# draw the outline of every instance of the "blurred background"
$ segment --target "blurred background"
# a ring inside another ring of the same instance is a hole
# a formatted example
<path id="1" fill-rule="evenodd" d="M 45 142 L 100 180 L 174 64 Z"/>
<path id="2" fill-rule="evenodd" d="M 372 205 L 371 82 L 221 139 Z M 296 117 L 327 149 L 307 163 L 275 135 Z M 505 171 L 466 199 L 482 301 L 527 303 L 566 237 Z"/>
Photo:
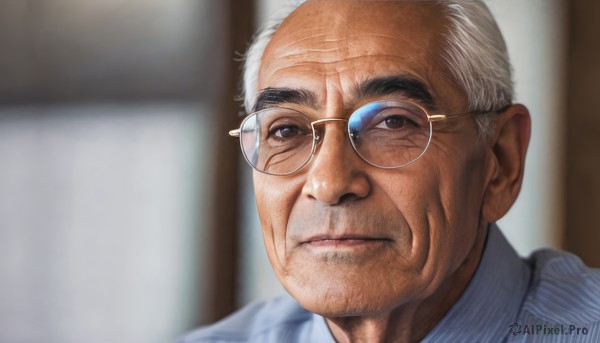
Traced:
<path id="1" fill-rule="evenodd" d="M 218 319 L 249 302 L 283 294 L 267 262 L 254 205 L 250 168 L 242 162 L 237 141 L 227 136 L 227 130 L 239 126 L 240 103 L 233 101 L 238 92 L 239 60 L 258 24 L 281 11 L 282 0 L 69 0 L 23 1 L 0 0 L 0 343 L 43 343 L 168 342 L 187 330 Z M 517 101 L 528 105 L 533 117 L 533 133 L 522 195 L 499 225 L 524 257 L 537 247 L 550 246 L 575 252 L 590 266 L 600 267 L 600 173 L 600 119 L 597 102 L 600 86 L 600 2 L 579 0 L 492 0 L 488 2 L 507 40 L 515 71 Z"/>

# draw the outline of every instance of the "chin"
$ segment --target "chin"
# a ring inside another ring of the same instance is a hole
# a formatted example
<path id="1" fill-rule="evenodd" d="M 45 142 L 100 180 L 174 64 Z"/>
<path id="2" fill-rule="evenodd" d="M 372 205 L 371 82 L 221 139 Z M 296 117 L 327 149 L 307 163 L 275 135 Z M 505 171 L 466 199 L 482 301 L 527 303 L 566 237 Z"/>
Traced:
<path id="1" fill-rule="evenodd" d="M 388 282 L 381 283 L 367 276 L 339 278 L 335 275 L 325 275 L 316 272 L 311 278 L 299 280 L 291 279 L 284 283 L 284 287 L 298 302 L 301 306 L 310 311 L 326 317 L 337 317 L 367 315 L 373 315 L 391 310 L 414 299 L 415 288 L 403 288 Z"/>

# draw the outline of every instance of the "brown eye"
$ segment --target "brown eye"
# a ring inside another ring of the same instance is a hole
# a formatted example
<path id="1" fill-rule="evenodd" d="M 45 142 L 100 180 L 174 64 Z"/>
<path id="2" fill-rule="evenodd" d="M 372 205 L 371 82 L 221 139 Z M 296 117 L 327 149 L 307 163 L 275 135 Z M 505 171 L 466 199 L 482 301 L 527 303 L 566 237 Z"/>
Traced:
<path id="1" fill-rule="evenodd" d="M 375 126 L 376 128 L 389 129 L 401 129 L 409 125 L 415 126 L 416 124 L 405 116 L 397 115 L 392 115 L 394 116 L 389 116 L 384 118 L 379 124 Z"/>
<path id="2" fill-rule="evenodd" d="M 385 119 L 384 122 L 387 128 L 394 129 L 400 128 L 406 125 L 406 118 L 398 116 L 393 116 Z"/>
<path id="3" fill-rule="evenodd" d="M 297 126 L 287 125 L 285 126 L 281 126 L 274 128 L 269 131 L 269 136 L 273 137 L 273 136 L 279 139 L 287 139 L 296 137 L 300 135 L 301 135 L 301 131 Z"/>

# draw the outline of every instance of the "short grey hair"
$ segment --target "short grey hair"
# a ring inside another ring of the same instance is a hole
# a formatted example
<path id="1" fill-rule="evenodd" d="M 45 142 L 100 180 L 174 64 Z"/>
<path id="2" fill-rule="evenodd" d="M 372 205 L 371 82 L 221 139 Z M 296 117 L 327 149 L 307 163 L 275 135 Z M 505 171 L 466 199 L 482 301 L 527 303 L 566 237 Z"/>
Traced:
<path id="1" fill-rule="evenodd" d="M 513 95 L 512 69 L 510 63 L 506 44 L 494 18 L 486 4 L 480 0 L 432 0 L 442 5 L 449 22 L 441 55 L 450 77 L 466 94 L 470 111 L 480 111 L 477 120 L 480 135 L 484 138 L 488 136 L 497 111 L 512 103 Z M 267 45 L 285 18 L 306 0 L 293 0 L 285 10 L 284 15 L 268 22 L 255 36 L 246 54 L 243 76 L 243 95 L 245 109 L 249 114 L 252 110 L 258 93 L 258 76 L 262 58 Z"/>

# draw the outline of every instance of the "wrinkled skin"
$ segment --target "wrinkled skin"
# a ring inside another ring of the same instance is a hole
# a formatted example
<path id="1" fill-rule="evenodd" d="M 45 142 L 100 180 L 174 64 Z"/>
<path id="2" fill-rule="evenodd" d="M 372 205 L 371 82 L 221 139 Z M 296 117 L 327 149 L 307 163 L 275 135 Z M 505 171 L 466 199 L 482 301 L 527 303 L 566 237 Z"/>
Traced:
<path id="1" fill-rule="evenodd" d="M 529 116 L 526 107 L 515 105 L 502 113 L 489 140 L 482 141 L 472 117 L 434 123 L 433 139 L 427 153 L 415 163 L 402 169 L 383 170 L 369 165 L 353 152 L 342 122 L 325 123 L 325 137 L 309 164 L 299 172 L 288 176 L 272 176 L 254 172 L 256 198 L 268 256 L 277 276 L 287 290 L 305 308 L 326 317 L 330 328 L 338 341 L 398 342 L 422 339 L 459 297 L 476 269 L 484 246 L 487 225 L 504 215 L 517 197 L 522 179 L 524 158 L 529 136 Z M 426 86 L 441 113 L 460 113 L 468 111 L 465 93 L 449 78 L 439 55 L 446 21 L 437 5 L 427 2 L 314 0 L 304 4 L 286 19 L 266 49 L 259 75 L 259 90 L 270 88 L 304 89 L 316 94 L 316 104 L 292 103 L 285 105 L 300 110 L 313 120 L 325 118 L 345 118 L 360 105 L 380 98 L 357 98 L 354 90 L 357 85 L 372 77 L 404 75 L 417 80 Z M 390 94 L 385 99 L 406 99 L 405 94 Z"/>

